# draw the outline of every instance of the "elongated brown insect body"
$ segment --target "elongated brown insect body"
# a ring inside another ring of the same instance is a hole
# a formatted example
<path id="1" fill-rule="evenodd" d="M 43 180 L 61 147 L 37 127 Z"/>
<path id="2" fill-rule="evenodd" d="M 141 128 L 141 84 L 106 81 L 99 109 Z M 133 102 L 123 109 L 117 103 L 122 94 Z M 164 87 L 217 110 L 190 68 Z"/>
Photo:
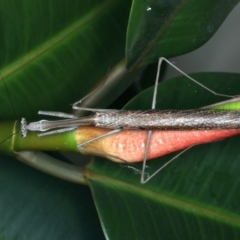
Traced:
<path id="1" fill-rule="evenodd" d="M 53 121 L 42 120 L 38 122 L 32 122 L 27 126 L 28 130 L 35 131 L 45 131 L 56 128 L 67 128 L 71 127 L 74 128 L 85 125 L 93 125 L 97 127 L 112 129 L 130 129 L 153 130 L 201 130 L 224 129 L 236 129 L 240 128 L 240 110 L 227 111 L 225 110 L 212 110 L 195 109 L 191 110 L 159 110 L 137 111 L 97 111 L 93 116 L 81 117 L 73 119 L 68 119 Z"/>
<path id="2" fill-rule="evenodd" d="M 92 117 L 94 120 L 94 125 L 98 127 L 113 129 L 119 128 L 128 129 L 158 130 L 196 130 L 227 129 L 235 129 L 240 128 L 240 110 L 229 111 L 223 110 L 203 110 L 160 110 L 138 111 L 129 111 L 107 112 L 98 112 Z"/>

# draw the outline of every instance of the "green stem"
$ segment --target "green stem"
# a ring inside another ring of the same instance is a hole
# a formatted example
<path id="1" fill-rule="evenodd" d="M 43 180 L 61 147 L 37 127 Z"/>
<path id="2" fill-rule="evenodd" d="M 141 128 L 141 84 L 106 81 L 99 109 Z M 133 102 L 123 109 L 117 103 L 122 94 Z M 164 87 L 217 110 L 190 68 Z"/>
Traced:
<path id="1" fill-rule="evenodd" d="M 26 139 L 21 136 L 19 120 L 15 122 L 0 122 L 0 152 L 10 153 L 28 150 L 57 151 L 74 151 L 79 152 L 76 142 L 75 138 L 74 131 L 58 134 L 41 137 L 38 137 L 36 132 L 28 132 Z"/>

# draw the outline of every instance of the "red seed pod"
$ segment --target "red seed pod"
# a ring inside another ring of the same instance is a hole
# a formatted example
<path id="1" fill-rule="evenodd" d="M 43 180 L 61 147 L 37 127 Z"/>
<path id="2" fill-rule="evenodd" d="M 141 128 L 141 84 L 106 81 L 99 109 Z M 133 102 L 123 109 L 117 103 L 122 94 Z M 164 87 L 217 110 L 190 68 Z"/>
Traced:
<path id="1" fill-rule="evenodd" d="M 81 153 L 104 156 L 108 159 L 119 162 L 136 162 L 143 161 L 148 131 L 142 130 L 124 130 L 120 132 L 94 141 L 88 144 L 84 145 L 84 149 L 80 149 Z M 180 131 L 153 131 L 150 143 L 147 159 L 152 159 L 176 151 L 190 147 L 188 146 L 219 140 L 236 135 L 240 133 L 240 129 L 231 129 L 227 130 L 202 130 Z M 76 140 L 78 144 L 84 143 L 86 141 L 97 137 L 110 131 L 107 129 L 88 126 L 84 126 L 77 129 L 76 134 Z"/>

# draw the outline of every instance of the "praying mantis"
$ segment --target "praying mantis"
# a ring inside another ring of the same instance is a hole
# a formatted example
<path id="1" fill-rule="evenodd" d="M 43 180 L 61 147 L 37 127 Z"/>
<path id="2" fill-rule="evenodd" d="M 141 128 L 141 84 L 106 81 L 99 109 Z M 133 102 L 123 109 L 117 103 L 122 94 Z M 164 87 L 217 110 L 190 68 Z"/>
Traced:
<path id="1" fill-rule="evenodd" d="M 189 146 L 184 150 L 171 159 L 153 173 L 145 178 L 146 173 L 145 172 L 147 159 L 152 157 L 148 155 L 151 148 L 150 142 L 152 134 L 154 130 L 165 130 L 163 131 L 173 130 L 177 131 L 182 130 L 225 130 L 240 129 L 240 110 L 234 110 L 230 111 L 222 110 L 187 110 L 173 111 L 169 110 L 165 111 L 155 111 L 156 104 L 157 88 L 161 65 L 163 61 L 167 62 L 169 64 L 192 81 L 213 94 L 218 96 L 234 98 L 234 96 L 218 93 L 217 93 L 198 82 L 173 65 L 173 64 L 164 58 L 159 58 L 158 67 L 154 90 L 151 111 L 123 111 L 104 109 L 95 109 L 78 107 L 78 105 L 82 100 L 78 101 L 73 105 L 73 109 L 80 110 L 85 110 L 95 112 L 95 115 L 91 115 L 83 118 L 73 114 L 67 114 L 60 112 L 53 112 L 39 111 L 39 114 L 64 118 L 63 120 L 49 121 L 45 120 L 41 120 L 37 122 L 30 122 L 28 125 L 24 117 L 21 121 L 21 131 L 23 137 L 27 137 L 27 131 L 34 131 L 47 132 L 39 135 L 39 137 L 43 137 L 47 135 L 55 134 L 73 130 L 81 126 L 95 125 L 97 127 L 111 129 L 113 130 L 78 144 L 78 148 L 84 151 L 88 151 L 85 147 L 90 143 L 109 136 L 119 133 L 124 129 L 148 130 L 147 140 L 145 144 L 142 143 L 142 147 L 145 151 L 142 157 L 143 164 L 141 174 L 141 183 L 146 183 L 174 160 L 186 151 L 193 146 Z M 110 159 L 118 160 L 127 163 L 131 160 L 112 155 L 108 155 Z M 97 151 L 89 151 L 90 153 L 99 155 L 101 153 Z"/>

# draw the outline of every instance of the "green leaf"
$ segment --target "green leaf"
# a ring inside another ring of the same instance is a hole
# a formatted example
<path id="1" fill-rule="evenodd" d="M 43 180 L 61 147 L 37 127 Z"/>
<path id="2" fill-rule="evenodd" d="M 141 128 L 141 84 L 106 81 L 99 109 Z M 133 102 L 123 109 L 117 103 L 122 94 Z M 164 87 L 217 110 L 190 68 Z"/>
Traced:
<path id="1" fill-rule="evenodd" d="M 27 166 L 11 158 L 5 156 L 1 156 L 0 181 L 0 211 L 1 215 L 0 228 L 0 239 L 8 240 L 13 239 L 40 239 L 52 240 L 67 239 L 104 239 L 103 235 L 91 194 L 88 187 L 67 182 L 50 176 Z"/>
<path id="2" fill-rule="evenodd" d="M 156 61 L 160 57 L 164 57 L 168 58 L 184 54 L 194 50 L 201 46 L 209 40 L 217 30 L 230 12 L 240 0 L 232 0 L 228 1 L 220 0 L 202 1 L 194 0 L 190 1 L 182 0 L 175 0 L 171 1 L 161 0 L 149 0 L 151 1 L 134 0 L 131 11 L 127 35 L 127 47 L 126 51 L 127 61 L 127 66 L 130 67 L 137 63 L 144 64 L 148 64 Z"/>
<path id="3" fill-rule="evenodd" d="M 130 3 L 126 1 L 95 0 L 88 3 L 85 1 L 74 0 L 70 2 L 65 0 L 60 1 L 52 0 L 38 0 L 33 2 L 29 0 L 22 2 L 14 2 L 15 6 L 11 4 L 6 0 L 0 2 L 0 16 L 4 21 L 0 29 L 2 38 L 0 44 L 0 69 L 1 75 L 5 82 L 8 90 L 18 118 L 23 116 L 29 119 L 36 118 L 38 110 L 71 111 L 71 104 L 85 96 L 88 91 L 101 79 L 105 76 L 108 71 L 124 58 L 125 39 Z M 1 119 L 15 119 L 4 84 L 0 84 Z M 109 100 L 117 95 L 111 96 Z"/>
<path id="4" fill-rule="evenodd" d="M 196 146 L 185 153 L 159 173 L 145 185 L 140 184 L 140 173 L 142 163 L 131 165 L 123 165 L 97 158 L 88 167 L 89 172 L 87 176 L 101 220 L 107 239 L 119 239 L 120 234 L 124 239 L 225 239 L 230 236 L 231 239 L 240 239 L 240 208 L 238 203 L 240 182 L 239 173 L 240 164 L 239 147 L 239 135 L 222 141 Z M 198 108 L 225 99 L 214 95 L 184 77 L 179 77 L 160 84 L 158 88 L 157 109 L 185 109 Z M 196 79 L 211 89 L 221 93 L 236 95 L 240 92 L 239 84 L 240 74 L 214 73 L 191 75 Z M 153 89 L 151 87 L 137 96 L 125 107 L 129 109 L 149 109 L 151 105 Z M 146 171 L 150 174 L 154 172 L 168 160 L 177 154 L 173 153 L 158 159 L 147 162 L 148 167 Z"/>
<path id="5" fill-rule="evenodd" d="M 25 117 L 29 120 L 37 117 L 38 110 L 70 111 L 72 103 L 84 96 L 101 80 L 106 79 L 105 75 L 115 66 L 124 66 L 124 55 L 126 32 L 131 1 L 120 0 L 96 0 L 90 1 L 76 0 L 68 1 L 64 0 L 58 1 L 54 0 L 14 1 L 1 0 L 0 7 L 1 24 L 0 53 L 0 73 L 6 84 L 10 96 L 18 117 Z M 1 239 L 70 239 L 89 238 L 98 239 L 102 237 L 93 207 L 93 204 L 84 188 L 63 182 L 47 176 L 19 163 L 13 161 L 6 157 L 1 157 L 0 165 L 1 169 L 1 183 L 0 212 L 2 217 L 0 235 Z M 5 86 L 0 83 L 0 105 L 1 111 L 0 116 L 1 120 L 15 119 Z M 130 82 L 129 78 L 120 83 L 115 89 L 105 96 L 105 100 L 109 103 L 120 94 L 120 90 Z M 116 225 L 110 230 L 115 231 Z M 91 205 L 86 208 L 86 202 Z M 87 234 L 91 226 L 90 235 Z M 126 172 L 129 176 L 129 168 Z"/>
<path id="6" fill-rule="evenodd" d="M 37 114 L 39 110 L 71 111 L 71 104 L 83 97 L 117 64 L 124 58 L 126 31 L 131 1 L 95 0 L 91 1 L 75 0 L 70 1 L 62 0 L 11 1 L 3 0 L 0 3 L 0 16 L 1 20 L 0 33 L 0 72 L 1 76 L 0 89 L 0 120 L 6 120 L 24 117 L 28 120 L 39 118 Z M 5 156 L 1 156 L 0 165 L 1 172 L 0 176 L 1 180 L 0 211 L 1 220 L 0 229 L 0 239 L 8 240 L 13 239 L 97 239 L 103 238 L 93 202 L 88 189 L 50 177 Z M 108 102 L 118 96 L 120 87 L 118 93 L 106 95 Z M 12 104 L 17 113 L 13 112 Z M 126 86 L 126 81 L 121 85 Z M 12 106 L 9 100 L 10 95 Z"/>

